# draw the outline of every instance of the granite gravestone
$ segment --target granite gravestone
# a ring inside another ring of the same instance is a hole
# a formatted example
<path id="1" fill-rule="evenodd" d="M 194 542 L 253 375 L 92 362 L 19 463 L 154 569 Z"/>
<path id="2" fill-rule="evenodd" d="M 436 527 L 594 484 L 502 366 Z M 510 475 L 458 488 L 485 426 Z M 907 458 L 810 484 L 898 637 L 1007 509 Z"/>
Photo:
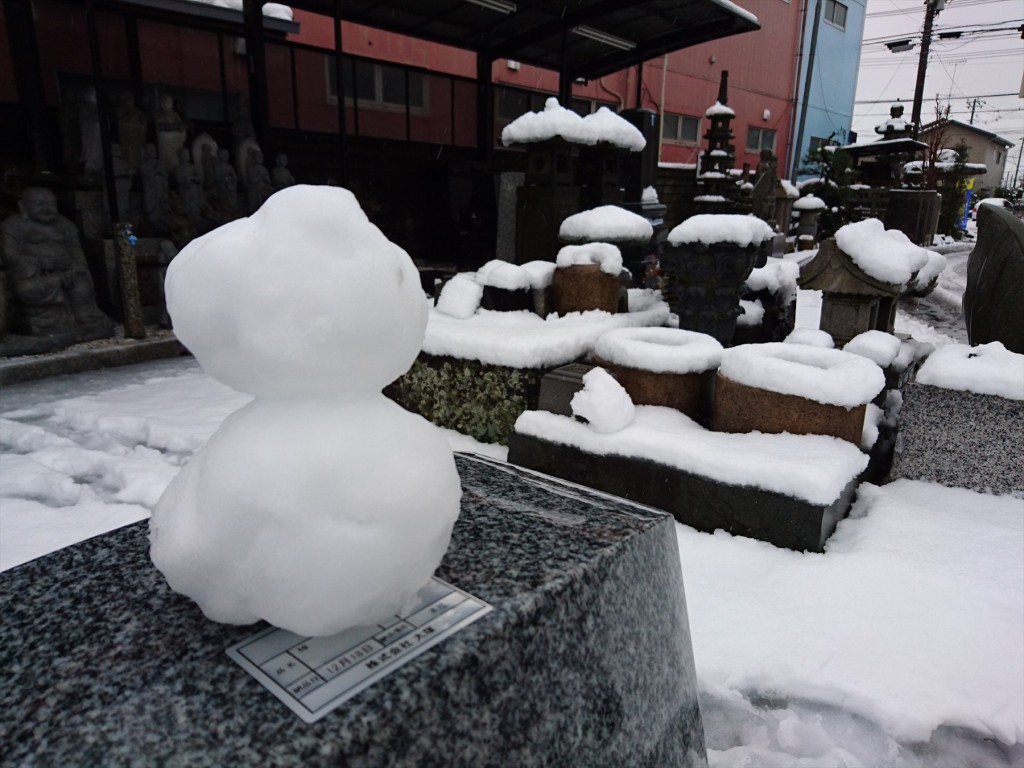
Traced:
<path id="1" fill-rule="evenodd" d="M 318 766 L 548 766 L 563 765 L 707 768 L 679 555 L 670 516 L 477 457 L 455 456 L 464 489 L 462 511 L 437 576 L 495 607 L 490 613 L 365 690 L 315 723 L 305 724 L 226 655 L 225 649 L 266 626 L 233 627 L 208 621 L 189 599 L 172 592 L 149 560 L 145 522 L 103 535 L 0 575 L 0 610 L 8 618 L 0 627 L 0 704 L 11 763 L 137 765 L 168 764 L 216 766 L 237 763 Z"/>

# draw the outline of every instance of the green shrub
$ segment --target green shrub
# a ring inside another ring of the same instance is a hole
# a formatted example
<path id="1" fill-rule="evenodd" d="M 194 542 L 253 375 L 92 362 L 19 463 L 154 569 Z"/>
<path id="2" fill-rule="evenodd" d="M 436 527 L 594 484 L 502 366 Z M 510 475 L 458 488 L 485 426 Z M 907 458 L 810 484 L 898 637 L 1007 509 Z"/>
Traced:
<path id="1" fill-rule="evenodd" d="M 486 443 L 505 444 L 517 418 L 523 411 L 537 408 L 540 381 L 546 370 L 522 369 L 482 364 L 476 361 L 420 355 L 410 370 L 385 390 L 385 394 L 407 409 L 423 416 L 439 426 L 452 429 Z"/>

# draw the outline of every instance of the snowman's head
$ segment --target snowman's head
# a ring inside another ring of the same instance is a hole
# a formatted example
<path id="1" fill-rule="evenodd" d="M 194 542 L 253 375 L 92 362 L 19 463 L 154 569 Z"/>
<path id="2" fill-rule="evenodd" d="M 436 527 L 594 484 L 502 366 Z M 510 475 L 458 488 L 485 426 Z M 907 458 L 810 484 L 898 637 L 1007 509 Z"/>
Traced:
<path id="1" fill-rule="evenodd" d="M 323 396 L 377 392 L 407 370 L 420 350 L 426 324 L 427 304 L 417 271 L 407 253 L 369 221 L 351 192 L 337 187 L 296 185 L 275 193 L 254 215 L 225 225 L 192 242 L 171 262 L 166 279 L 167 304 L 176 335 L 212 376 L 234 388 L 260 396 Z"/>

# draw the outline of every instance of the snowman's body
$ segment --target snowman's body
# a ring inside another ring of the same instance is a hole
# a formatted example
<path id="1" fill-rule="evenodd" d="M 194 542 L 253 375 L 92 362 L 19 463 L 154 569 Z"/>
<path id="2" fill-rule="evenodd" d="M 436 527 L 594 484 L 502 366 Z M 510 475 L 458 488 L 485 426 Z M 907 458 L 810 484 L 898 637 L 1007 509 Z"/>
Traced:
<path id="1" fill-rule="evenodd" d="M 436 428 L 386 399 L 379 390 L 409 367 L 421 344 L 427 307 L 412 260 L 368 222 L 350 193 L 341 189 L 299 186 L 277 193 L 251 218 L 232 223 L 192 243 L 172 262 L 167 281 L 168 306 L 178 335 L 211 375 L 257 398 L 231 416 L 171 484 L 154 511 L 151 527 L 151 556 L 172 587 L 194 599 L 211 620 L 245 624 L 261 619 L 303 635 L 329 635 L 352 626 L 376 623 L 401 610 L 430 577 L 445 553 L 459 508 L 460 486 L 449 446 Z"/>

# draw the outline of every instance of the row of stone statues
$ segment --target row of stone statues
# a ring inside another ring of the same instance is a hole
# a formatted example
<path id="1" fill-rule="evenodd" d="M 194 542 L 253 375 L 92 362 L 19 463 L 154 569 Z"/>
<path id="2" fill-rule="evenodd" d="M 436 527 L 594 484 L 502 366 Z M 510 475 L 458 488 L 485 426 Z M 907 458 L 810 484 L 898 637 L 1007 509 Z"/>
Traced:
<path id="1" fill-rule="evenodd" d="M 134 222 L 142 233 L 169 233 L 181 242 L 255 210 L 275 191 L 295 183 L 286 155 L 278 154 L 273 168 L 268 170 L 244 106 L 231 127 L 233 150 L 219 147 L 210 135 L 202 132 L 189 143 L 190 123 L 179 113 L 171 96 L 163 95 L 152 119 L 137 105 L 130 91 L 119 94 L 115 121 L 117 141 L 110 146 L 119 219 Z M 84 173 L 98 177 L 103 173 L 96 91 L 87 88 L 77 95 L 77 111 L 74 116 L 75 127 L 65 120 L 65 139 L 71 133 L 76 142 L 66 143 L 66 152 L 78 153 L 77 167 Z"/>

